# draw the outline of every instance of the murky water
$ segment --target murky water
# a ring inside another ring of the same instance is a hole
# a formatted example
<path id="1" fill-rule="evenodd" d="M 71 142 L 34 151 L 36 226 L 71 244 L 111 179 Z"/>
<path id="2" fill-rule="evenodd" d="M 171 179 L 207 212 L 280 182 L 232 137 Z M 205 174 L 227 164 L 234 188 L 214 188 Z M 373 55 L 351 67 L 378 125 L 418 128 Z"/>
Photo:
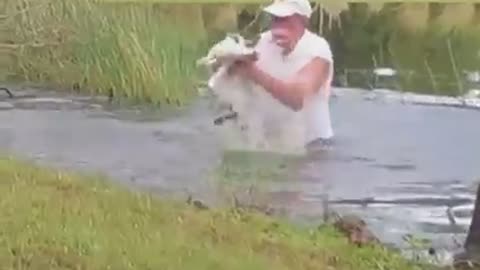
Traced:
<path id="1" fill-rule="evenodd" d="M 480 115 L 480 111 L 450 107 L 406 105 L 394 100 L 364 98 L 366 93 L 359 90 L 337 89 L 339 95 L 332 100 L 332 115 L 337 138 L 334 148 L 329 152 L 304 162 L 288 175 L 296 175 L 288 180 L 280 180 L 269 185 L 273 193 L 274 203 L 284 207 L 292 218 L 308 222 L 321 222 L 323 212 L 323 198 L 327 193 L 332 208 L 361 214 L 384 241 L 402 245 L 405 234 L 419 234 L 433 240 L 436 247 L 450 249 L 455 246 L 454 237 L 462 242 L 470 221 L 476 181 L 480 175 L 478 163 L 480 159 L 480 127 L 476 124 Z M 211 182 L 206 180 L 221 161 L 222 155 L 212 121 L 214 115 L 207 100 L 200 100 L 184 111 L 160 111 L 132 107 L 121 109 L 108 104 L 101 99 L 93 100 L 87 97 L 70 96 L 19 88 L 14 90 L 20 97 L 13 100 L 1 96 L 0 109 L 0 149 L 48 164 L 62 167 L 105 172 L 122 183 L 165 194 L 181 194 L 188 191 L 205 200 L 211 197 Z"/>

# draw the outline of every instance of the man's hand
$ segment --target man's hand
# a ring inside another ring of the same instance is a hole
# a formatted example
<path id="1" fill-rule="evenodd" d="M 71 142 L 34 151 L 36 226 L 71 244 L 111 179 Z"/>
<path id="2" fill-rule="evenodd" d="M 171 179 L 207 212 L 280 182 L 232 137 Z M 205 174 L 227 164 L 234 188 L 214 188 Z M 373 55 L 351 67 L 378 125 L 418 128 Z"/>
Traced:
<path id="1" fill-rule="evenodd" d="M 230 54 L 218 57 L 217 58 L 217 62 L 222 63 L 222 64 L 229 63 L 233 61 L 255 61 L 258 59 L 256 53 L 254 53 L 250 54 L 242 55 Z"/>
<path id="2" fill-rule="evenodd" d="M 222 57 L 217 59 L 218 63 L 222 63 L 232 64 L 229 68 L 228 73 L 230 75 L 239 75 L 241 76 L 245 75 L 246 68 L 247 68 L 251 65 L 258 59 L 256 53 L 252 54 L 246 55 L 230 55 Z"/>

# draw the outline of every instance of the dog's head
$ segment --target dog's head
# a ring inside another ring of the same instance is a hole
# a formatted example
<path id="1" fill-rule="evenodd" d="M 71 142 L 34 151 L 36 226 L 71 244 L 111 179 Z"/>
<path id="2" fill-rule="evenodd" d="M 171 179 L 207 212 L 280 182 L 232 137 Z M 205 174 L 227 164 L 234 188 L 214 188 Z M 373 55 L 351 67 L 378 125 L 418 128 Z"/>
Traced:
<path id="1" fill-rule="evenodd" d="M 220 63 L 223 64 L 228 64 L 232 62 L 240 57 L 250 57 L 254 60 L 256 60 L 256 53 L 254 49 L 249 47 L 248 42 L 244 37 L 239 34 L 233 33 L 228 33 L 225 38 L 211 47 L 206 56 L 204 56 L 196 61 L 197 66 L 204 66 L 211 67 Z"/>

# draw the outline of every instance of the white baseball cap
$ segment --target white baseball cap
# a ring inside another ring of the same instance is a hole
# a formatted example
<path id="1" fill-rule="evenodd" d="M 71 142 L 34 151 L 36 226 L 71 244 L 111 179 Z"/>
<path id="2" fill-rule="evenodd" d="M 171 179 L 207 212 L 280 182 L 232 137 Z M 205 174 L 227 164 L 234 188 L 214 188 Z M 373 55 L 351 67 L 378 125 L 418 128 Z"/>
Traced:
<path id="1" fill-rule="evenodd" d="M 280 17 L 284 17 L 289 16 L 296 14 L 302 15 L 310 19 L 312 12 L 312 8 L 308 0 L 274 0 L 274 2 L 268 6 L 263 9 L 266 12 L 274 16 Z"/>

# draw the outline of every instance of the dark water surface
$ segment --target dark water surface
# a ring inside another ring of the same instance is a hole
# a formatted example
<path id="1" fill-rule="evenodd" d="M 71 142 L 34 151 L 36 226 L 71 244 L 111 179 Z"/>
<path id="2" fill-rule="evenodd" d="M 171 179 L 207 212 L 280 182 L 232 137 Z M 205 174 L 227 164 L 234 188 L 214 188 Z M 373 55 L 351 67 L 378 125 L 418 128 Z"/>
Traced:
<path id="1" fill-rule="evenodd" d="M 332 116 L 337 137 L 335 145 L 329 152 L 303 162 L 290 180 L 278 180 L 269 186 L 276 200 L 271 202 L 285 208 L 291 217 L 308 222 L 321 222 L 323 212 L 323 200 L 327 194 L 332 208 L 361 214 L 377 234 L 385 241 L 402 245 L 402 237 L 409 233 L 418 234 L 434 241 L 438 248 L 453 248 L 453 236 L 462 241 L 469 224 L 477 180 L 480 175 L 479 110 L 434 106 L 406 105 L 396 101 L 365 99 L 365 92 L 359 90 L 337 89 L 339 95 L 332 100 Z M 14 93 L 25 96 L 12 100 L 1 97 L 0 106 L 0 149 L 54 166 L 104 172 L 122 183 L 165 194 L 185 194 L 186 190 L 207 201 L 211 196 L 211 181 L 207 180 L 221 161 L 222 153 L 212 124 L 213 114 L 208 101 L 200 100 L 184 112 L 167 113 L 150 109 L 120 109 L 99 100 L 17 88 Z M 455 216 L 455 224 L 448 218 L 447 209 Z"/>

